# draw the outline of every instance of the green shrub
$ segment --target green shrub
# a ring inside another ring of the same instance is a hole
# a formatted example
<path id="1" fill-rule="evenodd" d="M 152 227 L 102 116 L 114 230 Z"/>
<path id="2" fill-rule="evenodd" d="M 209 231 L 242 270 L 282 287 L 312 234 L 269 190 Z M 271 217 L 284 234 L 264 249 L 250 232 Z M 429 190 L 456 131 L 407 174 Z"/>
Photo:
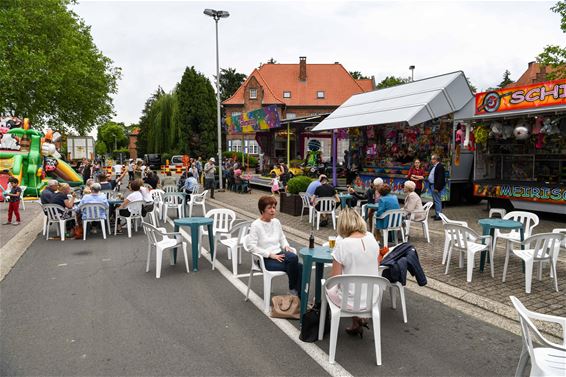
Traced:
<path id="1" fill-rule="evenodd" d="M 290 160 L 290 167 L 300 167 L 300 165 L 305 161 L 298 159 L 294 159 L 296 160 Z"/>
<path id="2" fill-rule="evenodd" d="M 300 192 L 305 192 L 310 183 L 314 180 L 306 176 L 296 176 L 288 181 L 287 186 L 287 192 L 291 193 L 292 194 L 297 194 Z"/>
<path id="3" fill-rule="evenodd" d="M 249 165 L 250 168 L 255 168 L 258 164 L 258 159 L 255 157 L 251 155 L 245 154 L 244 157 L 244 164 Z M 227 151 L 222 153 L 225 158 L 232 158 L 236 155 L 236 161 L 241 163 L 242 159 L 242 152 L 237 152 Z M 249 163 L 248 160 L 248 155 L 249 157 Z"/>

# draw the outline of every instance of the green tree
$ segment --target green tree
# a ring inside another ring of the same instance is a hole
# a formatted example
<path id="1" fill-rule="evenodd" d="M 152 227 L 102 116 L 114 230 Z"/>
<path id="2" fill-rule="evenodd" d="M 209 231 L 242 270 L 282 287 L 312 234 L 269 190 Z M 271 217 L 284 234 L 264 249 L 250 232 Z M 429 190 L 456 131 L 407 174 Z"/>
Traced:
<path id="1" fill-rule="evenodd" d="M 537 61 L 543 65 L 552 67 L 555 70 L 546 76 L 551 80 L 555 79 L 566 78 L 566 47 L 561 47 L 557 45 L 547 45 L 544 49 L 542 53 L 537 56 Z M 566 34 L 566 0 L 561 0 L 550 9 L 561 16 L 561 30 Z"/>
<path id="2" fill-rule="evenodd" d="M 376 85 L 377 89 L 382 89 L 395 86 L 406 83 L 410 82 L 410 78 L 405 78 L 392 76 L 388 76 Z"/>
<path id="3" fill-rule="evenodd" d="M 95 146 L 95 153 L 98 155 L 105 155 L 108 151 L 106 144 L 102 141 L 96 141 Z"/>
<path id="4" fill-rule="evenodd" d="M 220 82 L 220 95 L 221 101 L 224 101 L 232 96 L 241 85 L 245 81 L 247 77 L 245 74 L 239 73 L 233 68 L 228 68 L 226 69 L 221 69 Z"/>
<path id="5" fill-rule="evenodd" d="M 503 75 L 503 79 L 501 83 L 499 84 L 498 88 L 503 88 L 510 84 L 514 82 L 510 77 L 511 74 L 509 70 L 505 70 L 504 74 Z"/>
<path id="6" fill-rule="evenodd" d="M 214 155 L 217 143 L 216 104 L 216 97 L 215 92 L 209 80 L 202 74 L 196 71 L 194 67 L 187 67 L 177 88 L 178 108 L 177 122 L 183 141 L 180 146 L 181 150 L 179 152 L 197 156 L 210 157 Z"/>
<path id="7" fill-rule="evenodd" d="M 104 144 L 106 152 L 105 153 L 111 152 L 116 153 L 117 150 L 128 146 L 128 142 L 129 142 L 124 123 L 118 123 L 109 121 L 104 124 L 98 127 L 97 132 L 97 145 L 100 143 Z"/>
<path id="8" fill-rule="evenodd" d="M 477 93 L 477 88 L 476 86 L 472 84 L 471 79 L 468 77 L 466 77 L 466 81 L 467 80 L 471 90 L 473 93 Z"/>
<path id="9" fill-rule="evenodd" d="M 182 141 L 182 133 L 176 128 L 180 125 L 177 121 L 178 107 L 177 95 L 174 91 L 173 93 L 164 93 L 152 104 L 150 112 L 150 125 L 148 135 L 148 150 L 152 153 L 161 153 L 168 152 L 172 154 L 176 153 L 181 149 Z"/>
<path id="10" fill-rule="evenodd" d="M 117 81 L 120 76 L 120 69 L 113 66 L 112 60 L 102 54 L 95 45 L 90 34 L 90 27 L 67 7 L 75 0 L 1 0 L 0 8 L 0 112 L 30 118 L 32 124 L 67 130 L 74 130 L 80 134 L 85 134 L 95 126 L 108 120 L 113 110 L 111 95 L 117 91 Z"/>
<path id="11" fill-rule="evenodd" d="M 161 97 L 164 93 L 163 89 L 159 86 L 146 102 L 142 111 L 142 114 L 138 123 L 139 133 L 137 137 L 136 146 L 139 156 L 148 153 L 154 153 L 155 151 L 151 150 L 149 147 L 150 134 L 152 126 L 151 120 L 153 119 L 151 112 L 153 104 Z"/>
<path id="12" fill-rule="evenodd" d="M 369 77 L 364 75 L 359 71 L 352 71 L 348 73 L 353 77 L 351 78 L 353 78 L 357 80 L 365 79 L 369 79 Z"/>

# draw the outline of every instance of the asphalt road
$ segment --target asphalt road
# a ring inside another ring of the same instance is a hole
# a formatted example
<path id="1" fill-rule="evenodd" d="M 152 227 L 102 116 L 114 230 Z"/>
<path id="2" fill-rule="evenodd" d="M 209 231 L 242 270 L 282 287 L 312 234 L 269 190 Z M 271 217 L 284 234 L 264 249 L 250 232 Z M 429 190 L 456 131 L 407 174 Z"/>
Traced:
<path id="1" fill-rule="evenodd" d="M 242 294 L 202 258 L 199 272 L 186 274 L 182 257 L 175 267 L 164 263 L 161 278 L 155 279 L 155 265 L 153 256 L 150 273 L 145 273 L 147 239 L 140 231 L 130 240 L 125 235 L 113 236 L 105 241 L 100 234 L 91 236 L 87 241 L 46 241 L 40 238 L 36 240 L 1 284 L 0 319 L 0 375 L 195 375 L 204 376 L 327 375 L 326 371 L 250 302 L 244 302 Z M 520 337 L 477 320 L 426 297 L 407 292 L 408 323 L 403 325 L 401 313 L 390 309 L 388 299 L 384 300 L 382 328 L 383 366 L 376 366 L 372 331 L 366 331 L 363 339 L 348 336 L 343 330 L 349 321 L 342 320 L 335 360 L 353 375 L 465 375 L 484 376 L 513 374 L 521 348 Z M 274 279 L 274 294 L 286 294 L 286 278 Z M 252 289 L 261 296 L 261 278 L 256 277 Z M 231 269 L 230 264 L 221 248 L 219 261 Z M 328 353 L 328 338 L 315 344 Z M 249 271 L 249 261 L 245 258 L 239 272 Z"/>

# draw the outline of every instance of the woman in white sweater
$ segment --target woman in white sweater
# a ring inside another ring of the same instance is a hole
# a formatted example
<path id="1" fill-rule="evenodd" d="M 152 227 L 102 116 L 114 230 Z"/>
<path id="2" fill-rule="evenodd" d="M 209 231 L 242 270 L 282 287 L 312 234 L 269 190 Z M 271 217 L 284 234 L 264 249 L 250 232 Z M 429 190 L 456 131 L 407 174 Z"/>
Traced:
<path id="1" fill-rule="evenodd" d="M 337 228 L 338 234 L 342 239 L 338 238 L 334 249 L 332 253 L 333 261 L 331 275 L 335 276 L 344 274 L 367 275 L 379 276 L 379 264 L 378 260 L 379 250 L 379 244 L 371 233 L 367 231 L 366 223 L 360 215 L 354 210 L 350 208 L 345 208 L 339 215 Z M 357 317 L 352 317 L 352 325 L 345 330 L 351 335 L 358 335 L 363 336 L 363 327 L 369 328 L 367 321 Z M 336 286 L 328 291 L 329 297 L 336 305 L 341 306 L 343 295 L 344 293 Z M 362 297 L 361 306 L 368 305 Z M 350 298 L 354 292 L 348 292 Z"/>
<path id="2" fill-rule="evenodd" d="M 252 252 L 260 254 L 264 257 L 265 266 L 267 270 L 274 271 L 284 271 L 288 274 L 290 294 L 298 296 L 301 287 L 302 265 L 299 261 L 295 249 L 290 246 L 283 232 L 281 224 L 275 217 L 276 213 L 277 200 L 271 196 L 264 196 L 259 199 L 258 206 L 261 216 L 251 224 L 248 242 Z"/>
<path id="3" fill-rule="evenodd" d="M 404 192 L 407 194 L 404 200 L 404 208 L 402 208 L 410 214 L 408 215 L 414 214 L 413 220 L 417 221 L 421 221 L 425 219 L 425 214 L 420 196 L 415 192 L 416 184 L 412 181 L 409 180 L 404 183 Z"/>

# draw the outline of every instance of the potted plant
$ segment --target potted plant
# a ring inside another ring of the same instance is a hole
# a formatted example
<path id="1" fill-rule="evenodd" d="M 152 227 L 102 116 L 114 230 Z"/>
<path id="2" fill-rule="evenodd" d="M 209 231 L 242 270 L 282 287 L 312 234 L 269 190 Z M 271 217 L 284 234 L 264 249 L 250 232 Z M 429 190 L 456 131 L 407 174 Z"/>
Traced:
<path id="1" fill-rule="evenodd" d="M 308 186 L 312 181 L 312 179 L 308 177 L 304 176 L 297 176 L 287 181 L 287 187 L 286 192 L 281 194 L 280 203 L 280 211 L 294 216 L 300 216 L 302 208 L 302 199 L 298 194 L 301 192 L 305 192 Z"/>

